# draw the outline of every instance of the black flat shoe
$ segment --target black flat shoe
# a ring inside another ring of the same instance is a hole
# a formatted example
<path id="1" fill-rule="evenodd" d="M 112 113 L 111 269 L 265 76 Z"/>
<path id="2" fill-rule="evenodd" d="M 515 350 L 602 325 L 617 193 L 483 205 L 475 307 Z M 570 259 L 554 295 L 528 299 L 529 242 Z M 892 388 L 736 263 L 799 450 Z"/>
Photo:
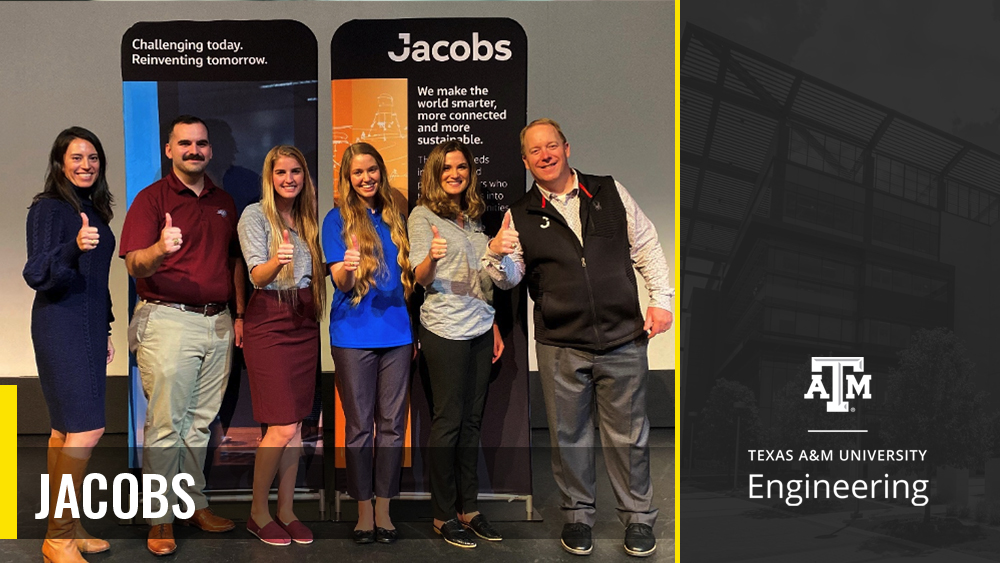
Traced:
<path id="1" fill-rule="evenodd" d="M 447 521 L 440 527 L 434 526 L 435 532 L 442 536 L 446 542 L 457 547 L 468 549 L 478 547 L 475 539 L 467 533 L 456 517 Z"/>
<path id="2" fill-rule="evenodd" d="M 395 529 L 390 530 L 382 527 L 376 527 L 375 532 L 375 541 L 379 543 L 390 544 L 395 542 L 398 537 L 398 531 Z"/>
<path id="3" fill-rule="evenodd" d="M 482 514 L 478 514 L 471 520 L 467 523 L 463 522 L 462 525 L 473 532 L 482 539 L 495 542 L 503 540 L 502 536 Z"/>
<path id="4" fill-rule="evenodd" d="M 354 542 L 357 544 L 368 544 L 376 542 L 376 530 L 354 530 L 353 535 Z"/>

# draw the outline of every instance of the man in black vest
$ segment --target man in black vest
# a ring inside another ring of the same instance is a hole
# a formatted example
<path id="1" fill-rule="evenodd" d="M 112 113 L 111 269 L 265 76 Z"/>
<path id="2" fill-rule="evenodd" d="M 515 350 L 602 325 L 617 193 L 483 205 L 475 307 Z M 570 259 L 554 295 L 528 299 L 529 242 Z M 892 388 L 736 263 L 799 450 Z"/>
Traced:
<path id="1" fill-rule="evenodd" d="M 648 422 L 646 415 L 647 341 L 670 328 L 672 321 L 669 271 L 653 225 L 621 184 L 612 178 L 579 173 L 568 166 L 570 147 L 557 122 L 539 118 L 521 131 L 522 160 L 536 181 L 528 193 L 510 208 L 499 234 L 491 243 L 488 267 L 505 268 L 501 255 L 509 255 L 516 270 L 511 282 L 526 275 L 532 300 L 538 364 L 553 447 L 553 473 L 562 495 L 562 508 L 567 520 L 561 538 L 564 549 L 580 556 L 592 552 L 591 529 L 596 520 L 595 442 L 592 403 L 596 400 L 601 442 L 621 521 L 627 526 L 623 545 L 631 556 L 649 556 L 657 546 L 652 529 L 656 516 L 649 477 Z M 651 296 L 644 319 L 637 294 L 636 269 L 640 272 Z"/>

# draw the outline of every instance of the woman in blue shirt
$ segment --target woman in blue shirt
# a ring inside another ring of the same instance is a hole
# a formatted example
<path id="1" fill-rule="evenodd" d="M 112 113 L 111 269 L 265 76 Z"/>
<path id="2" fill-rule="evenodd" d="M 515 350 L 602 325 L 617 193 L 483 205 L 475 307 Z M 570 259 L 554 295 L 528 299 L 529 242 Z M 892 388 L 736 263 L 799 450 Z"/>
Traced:
<path id="1" fill-rule="evenodd" d="M 346 149 L 340 165 L 337 207 L 328 212 L 323 225 L 323 243 L 327 262 L 336 290 L 332 302 L 330 331 L 337 386 L 346 418 L 345 439 L 349 494 L 358 501 L 359 519 L 354 532 L 356 543 L 393 543 L 398 535 L 389 516 L 389 499 L 398 494 L 404 440 L 407 392 L 413 347 L 413 340 L 406 300 L 414 287 L 405 219 L 393 204 L 393 192 L 382 156 L 368 143 L 356 143 Z M 372 437 L 372 427 L 376 425 L 376 438 Z"/>

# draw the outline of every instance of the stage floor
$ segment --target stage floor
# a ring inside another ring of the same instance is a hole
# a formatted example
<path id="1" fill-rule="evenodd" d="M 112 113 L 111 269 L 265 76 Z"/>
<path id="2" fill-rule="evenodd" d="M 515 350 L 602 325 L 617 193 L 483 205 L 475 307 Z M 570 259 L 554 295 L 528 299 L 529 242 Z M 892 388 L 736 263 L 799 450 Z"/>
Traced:
<path id="1" fill-rule="evenodd" d="M 524 502 L 480 501 L 480 510 L 493 520 L 506 539 L 497 543 L 481 541 L 477 549 L 465 550 L 448 545 L 432 531 L 428 500 L 394 500 L 392 514 L 401 539 L 394 545 L 355 545 L 350 538 L 355 522 L 350 519 L 357 513 L 353 501 L 343 501 L 342 521 L 308 521 L 318 541 L 306 546 L 270 547 L 247 533 L 245 526 L 250 502 L 214 503 L 215 512 L 238 521 L 236 529 L 224 534 L 209 534 L 193 528 L 174 526 L 179 550 L 164 560 L 197 563 L 251 562 L 257 563 L 286 562 L 373 561 L 438 562 L 450 559 L 474 561 L 581 561 L 561 548 L 558 538 L 563 524 L 558 508 L 559 500 L 551 471 L 547 430 L 532 431 L 533 500 L 535 513 L 542 521 L 525 522 Z M 39 474 L 45 471 L 45 436 L 18 436 L 18 537 L 24 539 L 0 541 L 0 561 L 37 561 L 46 522 L 32 518 L 39 506 Z M 658 540 L 657 552 L 646 560 L 667 562 L 674 560 L 674 429 L 655 429 L 650 433 L 651 473 L 659 518 L 654 530 Z M 594 529 L 595 546 L 591 558 L 596 561 L 637 561 L 626 555 L 622 547 L 624 528 L 616 517 L 615 500 L 598 451 L 598 521 Z M 109 518 L 86 525 L 93 535 L 110 539 L 113 548 L 107 553 L 85 556 L 89 562 L 127 563 L 158 560 L 145 549 L 146 525 L 122 525 Z M 106 457 L 118 457 L 114 449 L 124 451 L 125 435 L 107 435 L 102 440 L 91 471 L 99 471 L 109 478 L 121 469 L 100 466 Z M 316 500 L 296 502 L 296 512 L 304 521 L 317 517 Z"/>

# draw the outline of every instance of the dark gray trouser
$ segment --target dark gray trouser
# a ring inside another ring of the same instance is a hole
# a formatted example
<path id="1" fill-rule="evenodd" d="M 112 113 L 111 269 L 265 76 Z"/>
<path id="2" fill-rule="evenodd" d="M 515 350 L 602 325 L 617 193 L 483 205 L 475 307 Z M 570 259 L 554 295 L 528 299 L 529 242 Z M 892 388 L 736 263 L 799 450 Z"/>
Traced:
<path id="1" fill-rule="evenodd" d="M 406 345 L 393 348 L 365 349 L 350 349 L 331 346 L 336 372 L 336 384 L 345 414 L 345 432 L 347 491 L 350 496 L 359 501 L 370 500 L 373 495 L 387 499 L 398 495 L 406 423 L 407 401 L 412 345 Z M 371 436 L 375 427 L 375 441 Z M 373 464 L 375 469 L 373 487 Z"/>
<path id="2" fill-rule="evenodd" d="M 641 338 L 604 353 L 595 353 L 537 343 L 537 359 L 551 437 L 553 474 L 561 493 L 562 508 L 567 522 L 580 522 L 593 526 L 596 519 L 595 437 L 592 404 L 595 398 L 602 445 L 607 469 L 618 506 L 618 515 L 623 524 L 640 523 L 654 525 L 658 510 L 652 507 L 652 490 L 649 474 L 649 423 L 646 416 L 647 338 Z"/>
<path id="3" fill-rule="evenodd" d="M 491 368 L 493 337 L 492 330 L 470 340 L 451 340 L 440 337 L 421 327 L 420 332 L 421 350 L 427 363 L 432 398 L 433 418 L 428 442 L 430 466 L 429 471 L 432 509 L 433 517 L 445 521 L 455 518 L 458 512 L 465 514 L 477 512 L 479 451 L 482 419 Z"/>

